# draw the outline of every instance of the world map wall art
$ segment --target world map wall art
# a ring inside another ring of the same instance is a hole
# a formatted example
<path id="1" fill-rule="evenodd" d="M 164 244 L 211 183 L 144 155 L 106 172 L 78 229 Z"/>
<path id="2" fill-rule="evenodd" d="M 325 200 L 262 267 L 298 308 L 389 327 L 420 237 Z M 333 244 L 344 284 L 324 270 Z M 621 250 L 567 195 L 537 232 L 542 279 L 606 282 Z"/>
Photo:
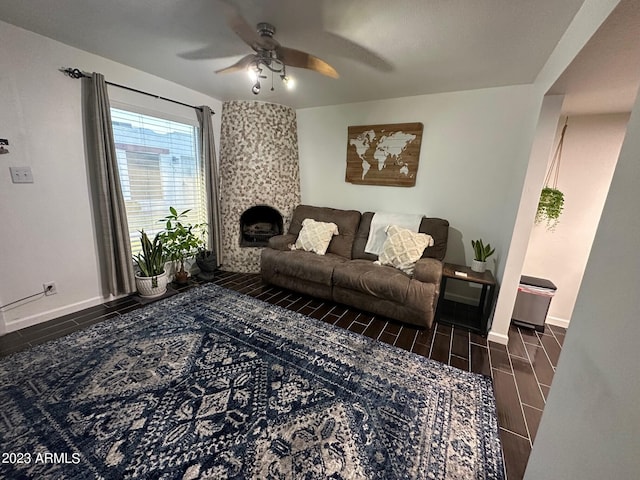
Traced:
<path id="1" fill-rule="evenodd" d="M 418 168 L 423 128 L 423 123 L 402 123 L 384 125 L 348 126 L 347 159 L 345 181 L 356 184 L 371 185 L 412 187 L 415 183 Z"/>

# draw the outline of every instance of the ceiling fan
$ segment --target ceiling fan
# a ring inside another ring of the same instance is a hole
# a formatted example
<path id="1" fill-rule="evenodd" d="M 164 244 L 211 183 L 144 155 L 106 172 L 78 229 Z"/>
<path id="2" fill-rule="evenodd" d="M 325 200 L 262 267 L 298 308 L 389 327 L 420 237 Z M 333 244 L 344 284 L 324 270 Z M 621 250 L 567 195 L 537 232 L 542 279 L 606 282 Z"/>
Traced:
<path id="1" fill-rule="evenodd" d="M 278 41 L 273 38 L 276 30 L 274 26 L 265 22 L 258 23 L 256 29 L 252 28 L 242 16 L 228 3 L 222 2 L 225 7 L 229 27 L 248 45 L 256 52 L 246 55 L 234 64 L 216 71 L 215 73 L 231 73 L 244 70 L 249 71 L 255 82 L 252 88 L 252 92 L 257 95 L 260 91 L 260 79 L 267 79 L 262 70 L 267 69 L 274 74 L 280 76 L 282 80 L 288 87 L 292 87 L 292 79 L 286 75 L 286 66 L 309 69 L 332 78 L 338 78 L 339 76 L 336 70 L 326 62 L 311 54 L 280 45 Z M 275 90 L 272 85 L 271 90 Z"/>

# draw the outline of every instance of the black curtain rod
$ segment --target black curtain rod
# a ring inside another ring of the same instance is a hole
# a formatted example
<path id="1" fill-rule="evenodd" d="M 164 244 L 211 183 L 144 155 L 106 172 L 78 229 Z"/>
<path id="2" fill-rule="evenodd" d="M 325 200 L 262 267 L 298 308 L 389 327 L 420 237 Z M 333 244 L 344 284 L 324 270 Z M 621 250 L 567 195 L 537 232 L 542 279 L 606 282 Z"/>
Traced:
<path id="1" fill-rule="evenodd" d="M 188 104 L 175 100 L 157 95 L 153 94 L 130 87 L 114 83 L 107 81 L 105 81 L 106 84 L 123 89 L 166 101 L 202 111 L 202 107 L 195 106 Z M 59 70 L 72 78 L 78 79 L 83 78 L 90 78 L 91 75 L 80 70 L 76 68 L 62 68 Z M 215 114 L 212 108 L 210 113 Z"/>

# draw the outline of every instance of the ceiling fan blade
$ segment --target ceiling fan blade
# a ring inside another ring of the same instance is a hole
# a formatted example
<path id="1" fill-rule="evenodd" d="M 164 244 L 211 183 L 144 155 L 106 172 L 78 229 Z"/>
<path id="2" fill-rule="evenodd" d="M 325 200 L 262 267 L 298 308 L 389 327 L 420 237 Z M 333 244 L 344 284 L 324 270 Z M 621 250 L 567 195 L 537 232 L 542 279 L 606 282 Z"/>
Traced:
<path id="1" fill-rule="evenodd" d="M 244 57 L 234 64 L 222 69 L 214 71 L 216 74 L 223 73 L 233 73 L 239 71 L 246 70 L 249 65 L 253 62 L 256 57 L 254 54 L 249 54 Z"/>
<path id="2" fill-rule="evenodd" d="M 231 29 L 237 35 L 248 45 L 255 51 L 262 50 L 273 50 L 279 46 L 278 42 L 271 38 L 259 35 L 255 27 L 253 27 L 243 18 L 235 7 L 226 1 L 222 0 L 219 2 L 223 7 L 224 14 L 227 20 L 227 24 Z"/>
<path id="3" fill-rule="evenodd" d="M 309 69 L 317 72 L 332 78 L 337 78 L 340 76 L 333 67 L 324 61 L 308 53 L 301 51 L 285 47 L 280 47 L 276 49 L 278 58 L 286 65 L 289 66 Z"/>

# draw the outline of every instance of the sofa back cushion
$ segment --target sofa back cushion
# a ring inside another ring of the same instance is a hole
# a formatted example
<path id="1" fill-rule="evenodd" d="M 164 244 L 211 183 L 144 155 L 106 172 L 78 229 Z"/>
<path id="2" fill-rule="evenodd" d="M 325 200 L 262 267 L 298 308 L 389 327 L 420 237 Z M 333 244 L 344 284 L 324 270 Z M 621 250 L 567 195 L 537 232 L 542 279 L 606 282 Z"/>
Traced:
<path id="1" fill-rule="evenodd" d="M 422 258 L 434 258 L 442 261 L 446 253 L 448 237 L 449 222 L 445 219 L 424 217 L 420 223 L 419 232 L 428 234 L 434 239 L 434 245 L 425 249 Z M 375 261 L 379 258 L 375 255 L 364 252 L 368 238 L 371 222 L 374 212 L 364 212 L 362 216 L 360 223 L 354 242 L 352 255 L 354 259 L 363 259 Z"/>
<path id="2" fill-rule="evenodd" d="M 447 250 L 448 235 L 449 229 L 449 222 L 446 220 L 438 218 L 424 217 L 421 222 L 419 232 L 431 235 L 434 241 L 434 245 L 425 249 L 422 258 L 432 258 L 443 261 Z"/>
<path id="3" fill-rule="evenodd" d="M 302 223 L 307 217 L 320 222 L 335 223 L 338 228 L 338 235 L 334 236 L 329 245 L 327 252 L 339 255 L 350 260 L 355 237 L 360 221 L 361 216 L 360 212 L 353 210 L 344 210 L 306 205 L 300 205 L 295 208 L 289 228 L 288 233 L 292 234 L 297 236 L 302 228 Z"/>

